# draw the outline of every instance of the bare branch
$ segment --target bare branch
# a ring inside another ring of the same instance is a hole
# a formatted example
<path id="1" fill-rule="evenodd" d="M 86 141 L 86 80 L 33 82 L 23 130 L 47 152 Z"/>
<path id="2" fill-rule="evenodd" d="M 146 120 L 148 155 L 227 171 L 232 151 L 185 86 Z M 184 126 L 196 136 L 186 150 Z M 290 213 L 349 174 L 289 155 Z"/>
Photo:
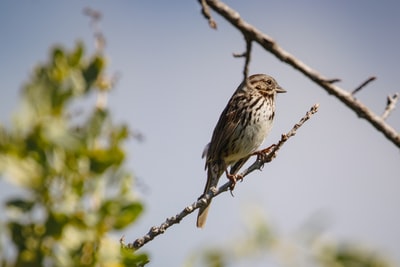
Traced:
<path id="1" fill-rule="evenodd" d="M 372 76 L 370 77 L 359 86 L 355 89 L 353 90 L 351 94 L 354 96 L 356 93 L 362 89 L 371 82 L 377 79 L 376 78 L 375 76 L 374 76 Z"/>
<path id="2" fill-rule="evenodd" d="M 392 96 L 388 96 L 387 99 L 387 104 L 384 112 L 382 116 L 383 121 L 384 120 L 388 119 L 387 118 L 395 108 L 397 103 L 399 99 L 399 93 L 396 93 Z"/>
<path id="3" fill-rule="evenodd" d="M 244 80 L 246 80 L 248 76 L 248 69 L 250 61 L 252 45 L 252 41 L 249 39 L 245 37 L 246 43 L 245 61 L 243 72 L 244 78 Z"/>
<path id="4" fill-rule="evenodd" d="M 246 57 L 246 52 L 244 52 L 240 54 L 238 53 L 232 53 L 233 57 L 238 58 L 242 57 Z"/>
<path id="5" fill-rule="evenodd" d="M 240 54 L 238 53 L 233 53 L 233 57 L 238 58 L 244 57 L 245 58 L 245 62 L 243 72 L 244 77 L 243 78 L 243 82 L 248 76 L 248 68 L 250 61 L 252 45 L 252 41 L 247 38 L 245 38 L 246 44 L 246 51 Z"/>
<path id="6" fill-rule="evenodd" d="M 210 10 L 208 5 L 206 1 L 207 0 L 199 0 L 200 6 L 201 4 L 202 9 L 201 11 L 203 15 L 208 21 L 210 27 L 214 29 L 217 29 L 217 25 L 216 23 L 211 16 Z"/>
<path id="7" fill-rule="evenodd" d="M 270 52 L 279 59 L 295 68 L 305 75 L 324 89 L 328 93 L 333 95 L 356 113 L 361 118 L 363 118 L 373 125 L 376 129 L 384 134 L 387 139 L 400 148 L 400 134 L 380 117 L 374 113 L 366 106 L 355 98 L 347 91 L 335 85 L 316 71 L 280 47 L 273 39 L 245 21 L 240 17 L 239 13 L 229 7 L 225 4 L 217 0 L 205 0 L 210 8 L 222 16 L 241 32 L 245 36 L 261 45 L 266 50 Z"/>
<path id="8" fill-rule="evenodd" d="M 325 80 L 325 82 L 333 84 L 334 83 L 340 82 L 341 80 L 342 79 L 335 78 L 333 79 L 329 79 Z"/>
<path id="9" fill-rule="evenodd" d="M 121 246 L 130 249 L 137 250 L 159 235 L 164 233 L 172 225 L 180 223 L 181 220 L 197 209 L 208 204 L 211 200 L 213 198 L 224 192 L 228 191 L 232 186 L 232 182 L 228 181 L 217 189 L 213 191 L 211 190 L 202 196 L 194 203 L 186 207 L 179 213 L 167 219 L 159 226 L 155 226 L 151 227 L 147 234 L 142 237 L 138 238 L 132 243 L 124 244 L 124 236 L 120 240 Z M 260 169 L 264 164 L 272 161 L 276 156 L 277 152 L 289 138 L 295 135 L 297 130 L 314 114 L 318 111 L 319 104 L 315 104 L 298 123 L 294 125 L 292 129 L 287 133 L 282 135 L 278 143 L 269 150 L 262 150 L 257 154 L 263 153 L 263 156 L 257 158 L 257 159 L 250 167 L 240 174 L 242 178 L 246 176 L 256 169 Z"/>
<path id="10" fill-rule="evenodd" d="M 84 15 L 88 16 L 90 19 L 90 24 L 93 30 L 94 34 L 95 44 L 97 51 L 101 52 L 104 50 L 106 43 L 106 39 L 100 28 L 100 22 L 102 18 L 102 13 L 89 7 L 85 7 L 83 11 Z"/>
<path id="11" fill-rule="evenodd" d="M 278 143 L 264 150 L 260 151 L 262 154 L 262 156 L 257 158 L 257 159 L 254 163 L 241 173 L 238 175 L 241 177 L 245 177 L 250 173 L 255 170 L 261 170 L 264 164 L 271 162 L 275 158 L 278 151 L 289 138 L 295 135 L 297 130 L 318 111 L 319 104 L 314 104 L 311 108 L 299 122 L 293 126 L 291 130 L 285 134 L 282 134 L 281 138 Z"/>

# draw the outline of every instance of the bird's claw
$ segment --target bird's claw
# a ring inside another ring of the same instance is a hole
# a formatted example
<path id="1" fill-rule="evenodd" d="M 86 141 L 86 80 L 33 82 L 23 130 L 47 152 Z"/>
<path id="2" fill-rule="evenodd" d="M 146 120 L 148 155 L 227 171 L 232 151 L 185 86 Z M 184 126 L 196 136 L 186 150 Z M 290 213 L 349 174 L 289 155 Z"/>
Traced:
<path id="1" fill-rule="evenodd" d="M 266 157 L 270 152 L 271 154 L 271 150 L 277 146 L 274 144 L 273 144 L 267 148 L 254 152 L 252 155 L 256 155 L 257 156 L 257 160 L 264 162 L 266 158 Z"/>
<path id="2" fill-rule="evenodd" d="M 242 182 L 243 180 L 243 176 L 239 174 L 231 174 L 227 172 L 226 175 L 229 180 L 230 180 L 231 184 L 229 188 L 231 195 L 234 196 L 233 193 L 233 191 L 238 181 Z"/>

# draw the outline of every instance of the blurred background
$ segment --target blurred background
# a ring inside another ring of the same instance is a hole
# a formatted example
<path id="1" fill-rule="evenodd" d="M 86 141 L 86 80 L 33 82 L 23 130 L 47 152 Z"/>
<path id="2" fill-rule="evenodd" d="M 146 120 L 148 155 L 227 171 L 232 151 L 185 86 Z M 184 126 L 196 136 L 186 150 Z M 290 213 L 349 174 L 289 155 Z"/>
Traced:
<path id="1" fill-rule="evenodd" d="M 145 213 L 131 229 L 115 235 L 116 240 L 124 233 L 127 242 L 131 242 L 196 200 L 203 190 L 206 178 L 201 154 L 226 103 L 242 79 L 243 59 L 232 58 L 232 53 L 241 53 L 246 48 L 241 34 L 216 14 L 212 13 L 218 25 L 217 31 L 209 28 L 197 1 L 60 1 L 26 1 L 22 3 L 8 0 L 0 2 L 0 35 L 2 39 L 0 52 L 1 94 L 0 117 L 2 124 L 8 125 L 17 106 L 20 89 L 37 63 L 47 59 L 50 48 L 57 43 L 70 48 L 79 40 L 83 40 L 89 50 L 94 50 L 93 32 L 82 10 L 88 6 L 102 13 L 101 29 L 106 38 L 106 46 L 110 75 L 118 74 L 119 79 L 115 89 L 110 93 L 108 105 L 117 121 L 125 122 L 144 137 L 142 141 L 132 139 L 127 143 L 128 159 L 126 167 L 135 174 L 136 190 L 145 204 Z M 400 210 L 400 151 L 380 133 L 337 100 L 323 91 L 295 70 L 254 45 L 249 73 L 266 73 L 272 75 L 288 93 L 278 97 L 274 128 L 263 146 L 276 142 L 315 103 L 320 103 L 320 110 L 280 151 L 278 157 L 260 172 L 254 172 L 235 188 L 234 196 L 225 193 L 213 201 L 206 227 L 202 231 L 195 227 L 195 213 L 142 248 L 152 256 L 150 266 L 181 266 L 194 253 L 206 247 L 228 244 L 238 236 L 245 235 L 252 217 L 262 216 L 280 234 L 289 238 L 310 227 L 328 239 L 356 242 L 381 253 L 396 262 L 400 262 Z M 355 96 L 379 115 L 385 108 L 387 95 L 399 92 L 400 3 L 396 1 L 252 1 L 225 1 L 247 21 L 274 39 L 286 50 L 328 78 L 341 78 L 339 86 L 351 91 L 372 75 L 378 78 Z M 400 114 L 397 108 L 387 120 L 395 129 L 400 130 Z M 0 195 L 2 200 L 14 192 L 5 182 L 1 181 Z M 265 266 L 261 258 L 255 265 Z"/>

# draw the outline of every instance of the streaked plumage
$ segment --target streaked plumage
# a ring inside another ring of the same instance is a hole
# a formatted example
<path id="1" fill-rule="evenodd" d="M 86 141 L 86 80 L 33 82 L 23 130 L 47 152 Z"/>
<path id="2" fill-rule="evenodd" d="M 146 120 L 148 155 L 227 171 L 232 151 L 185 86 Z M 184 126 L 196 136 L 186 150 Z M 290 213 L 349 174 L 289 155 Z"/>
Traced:
<path id="1" fill-rule="evenodd" d="M 276 94 L 285 92 L 272 77 L 264 74 L 256 74 L 248 77 L 247 82 L 243 81 L 235 91 L 221 115 L 214 130 L 211 141 L 206 147 L 202 155 L 206 158 L 205 168 L 207 169 L 207 182 L 204 190 L 204 194 L 208 192 L 211 187 L 216 187 L 220 177 L 229 166 L 235 165 L 234 169 L 235 173 L 244 163 L 253 152 L 260 146 L 271 129 L 275 111 L 275 100 Z M 200 209 L 197 220 L 197 227 L 203 227 L 207 217 L 209 206 Z M 247 83 L 250 85 L 248 88 Z"/>

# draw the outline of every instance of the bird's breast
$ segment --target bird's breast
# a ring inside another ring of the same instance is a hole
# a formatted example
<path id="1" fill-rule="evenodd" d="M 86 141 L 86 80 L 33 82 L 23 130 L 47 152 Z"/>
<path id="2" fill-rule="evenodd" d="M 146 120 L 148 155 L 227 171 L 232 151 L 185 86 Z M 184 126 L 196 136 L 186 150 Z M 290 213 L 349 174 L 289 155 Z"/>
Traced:
<path id="1" fill-rule="evenodd" d="M 274 114 L 274 108 L 265 101 L 256 108 L 253 106 L 246 112 L 247 116 L 240 116 L 245 119 L 240 121 L 238 125 L 233 134 L 229 143 L 233 146 L 232 153 L 226 155 L 224 160 L 228 165 L 233 163 L 243 158 L 256 151 L 263 142 L 265 138 L 271 130 Z"/>

